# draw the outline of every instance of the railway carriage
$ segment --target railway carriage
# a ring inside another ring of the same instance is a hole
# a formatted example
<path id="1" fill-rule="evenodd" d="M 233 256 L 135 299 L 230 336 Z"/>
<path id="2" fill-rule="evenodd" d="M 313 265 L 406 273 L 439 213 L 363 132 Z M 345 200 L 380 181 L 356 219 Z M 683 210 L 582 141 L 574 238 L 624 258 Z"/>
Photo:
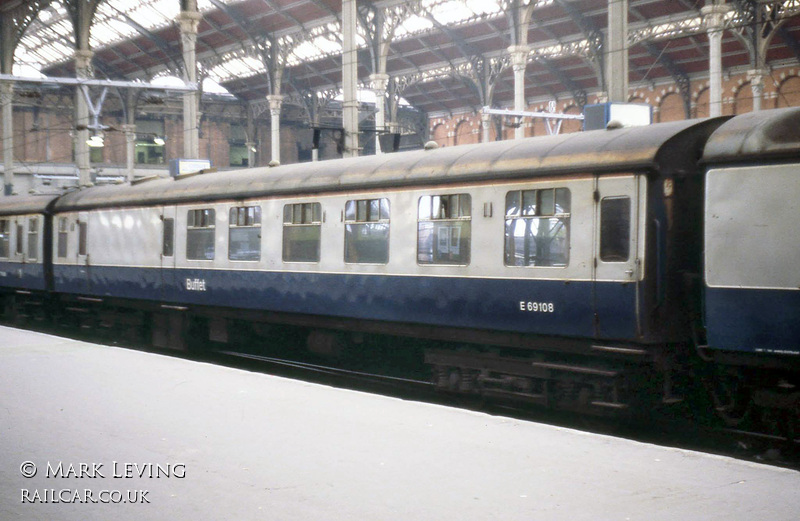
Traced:
<path id="1" fill-rule="evenodd" d="M 49 262 L 51 229 L 48 208 L 55 199 L 55 195 L 42 195 L 40 196 L 19 196 L 3 199 L 0 205 L 0 292 L 4 313 L 11 316 L 44 318 L 46 294 L 50 280 Z"/>
<path id="2" fill-rule="evenodd" d="M 103 186 L 64 195 L 53 206 L 54 238 L 54 291 L 84 299 L 126 301 L 157 310 L 156 338 L 183 338 L 186 312 L 205 321 L 212 338 L 224 341 L 232 324 L 244 311 L 252 321 L 302 318 L 314 327 L 393 332 L 442 339 L 471 338 L 474 343 L 506 348 L 468 355 L 434 351 L 427 356 L 446 382 L 456 378 L 460 390 L 470 391 L 484 372 L 483 389 L 496 382 L 494 393 L 528 391 L 533 400 L 550 400 L 535 380 L 571 379 L 595 405 L 621 407 L 619 392 L 629 366 L 673 365 L 669 344 L 687 337 L 686 321 L 668 319 L 683 310 L 674 276 L 683 262 L 669 245 L 685 240 L 698 241 L 699 226 L 688 222 L 681 202 L 667 215 L 664 192 L 666 179 L 678 187 L 699 182 L 696 166 L 706 138 L 723 120 L 707 120 L 392 155 L 141 182 L 132 186 Z M 535 370 L 520 361 L 531 349 L 539 353 Z"/>
<path id="3" fill-rule="evenodd" d="M 133 184 L 98 186 L 65 194 L 32 211 L 4 206 L 3 215 L 42 215 L 45 286 L 56 300 L 110 327 L 121 324 L 149 325 L 155 345 L 191 347 L 193 337 L 225 343 L 244 326 L 282 322 L 307 326 L 312 350 L 326 350 L 343 333 L 379 332 L 447 342 L 424 352 L 438 386 L 456 391 L 513 397 L 547 405 L 596 411 L 622 410 L 654 387 L 665 402 L 680 399 L 675 383 L 690 372 L 697 343 L 702 355 L 734 368 L 736 387 L 752 389 L 755 373 L 740 368 L 780 367 L 783 390 L 796 384 L 798 340 L 797 242 L 783 240 L 798 217 L 796 197 L 785 199 L 783 190 L 797 192 L 800 110 L 788 109 L 732 118 L 716 118 L 350 159 L 137 181 Z M 741 252 L 743 261 L 764 268 L 756 276 L 733 259 Z M 719 408 L 728 411 L 739 397 L 723 393 Z M 729 354 L 752 353 L 746 360 Z"/>
<path id="4" fill-rule="evenodd" d="M 725 370 L 718 371 L 713 393 L 719 412 L 730 424 L 738 424 L 752 415 L 754 407 L 792 411 L 794 423 L 798 421 L 800 354 L 800 218 L 800 110 L 789 109 L 775 112 L 745 114 L 728 121 L 711 138 L 705 148 L 704 161 L 706 172 L 704 217 L 703 328 L 698 344 L 699 353 Z"/>
<path id="5" fill-rule="evenodd" d="M 800 117 L 795 110 L 767 120 L 755 114 L 741 116 L 724 125 L 708 143 L 704 157 L 707 169 L 704 239 L 705 321 L 708 332 L 708 346 L 716 350 L 738 353 L 800 355 L 800 234 Z"/>

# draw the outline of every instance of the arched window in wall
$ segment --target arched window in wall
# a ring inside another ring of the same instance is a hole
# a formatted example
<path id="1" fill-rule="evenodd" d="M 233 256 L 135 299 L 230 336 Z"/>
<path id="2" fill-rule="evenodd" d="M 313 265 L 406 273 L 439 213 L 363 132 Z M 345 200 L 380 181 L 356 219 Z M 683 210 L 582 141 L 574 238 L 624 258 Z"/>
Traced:
<path id="1" fill-rule="evenodd" d="M 246 130 L 244 126 L 240 124 L 232 124 L 230 126 L 230 131 L 228 140 L 229 146 L 229 165 L 232 167 L 244 167 L 248 166 L 248 152 L 246 144 Z"/>
<path id="2" fill-rule="evenodd" d="M 479 143 L 479 138 L 478 134 L 473 133 L 473 127 L 468 120 L 463 120 L 456 125 L 455 138 L 455 145 Z"/>
<path id="3" fill-rule="evenodd" d="M 677 121 L 685 119 L 684 116 L 684 107 L 682 98 L 679 93 L 671 92 L 664 95 L 659 105 L 658 118 L 659 122 Z"/>
<path id="4" fill-rule="evenodd" d="M 581 120 L 566 119 L 562 121 L 560 133 L 563 134 L 577 132 L 581 131 L 583 127 Z M 573 114 L 577 115 L 581 114 L 580 106 L 575 105 L 571 105 L 562 112 L 565 114 Z"/>
<path id="5" fill-rule="evenodd" d="M 693 110 L 693 118 L 705 118 L 710 116 L 710 109 L 709 105 L 710 101 L 709 90 L 710 89 L 706 88 L 701 90 L 697 97 Z"/>
<path id="6" fill-rule="evenodd" d="M 438 144 L 439 147 L 443 147 L 447 145 L 447 129 L 445 125 L 440 123 L 436 125 L 431 133 L 431 139 Z"/>
<path id="7" fill-rule="evenodd" d="M 163 120 L 147 120 L 141 119 L 136 121 L 135 163 L 140 164 L 163 164 L 166 162 L 165 143 L 165 126 Z"/>
<path id="8" fill-rule="evenodd" d="M 753 94 L 750 82 L 748 82 L 742 85 L 735 93 L 733 112 L 737 115 L 753 111 Z"/>
<path id="9" fill-rule="evenodd" d="M 778 89 L 778 94 L 776 104 L 777 108 L 800 106 L 800 77 L 794 76 L 788 78 L 781 83 Z"/>

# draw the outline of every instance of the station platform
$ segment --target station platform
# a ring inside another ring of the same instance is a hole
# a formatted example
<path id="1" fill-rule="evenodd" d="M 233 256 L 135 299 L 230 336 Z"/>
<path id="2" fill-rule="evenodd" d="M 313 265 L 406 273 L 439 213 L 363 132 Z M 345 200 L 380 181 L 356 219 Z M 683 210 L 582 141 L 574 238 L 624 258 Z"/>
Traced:
<path id="1" fill-rule="evenodd" d="M 339 389 L 154 354 L 91 344 L 0 326 L 0 516 L 2 520 L 92 521 L 97 520 L 363 520 L 623 520 L 797 520 L 800 516 L 800 472 L 479 413 Z"/>

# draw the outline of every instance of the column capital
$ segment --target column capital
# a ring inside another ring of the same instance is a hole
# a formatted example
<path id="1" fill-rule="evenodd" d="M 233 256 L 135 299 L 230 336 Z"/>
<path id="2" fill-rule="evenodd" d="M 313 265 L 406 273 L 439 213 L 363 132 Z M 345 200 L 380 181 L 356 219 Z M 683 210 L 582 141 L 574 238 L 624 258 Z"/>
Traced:
<path id="1" fill-rule="evenodd" d="M 725 15 L 732 10 L 731 6 L 726 4 L 716 4 L 708 5 L 701 8 L 701 13 L 703 17 L 703 23 L 708 32 L 716 32 L 721 31 L 724 27 Z"/>
<path id="2" fill-rule="evenodd" d="M 757 68 L 747 71 L 747 78 L 750 83 L 753 96 L 753 110 L 757 111 L 761 110 L 764 93 L 764 78 L 769 75 L 769 70 Z"/>
<path id="3" fill-rule="evenodd" d="M 387 74 L 370 74 L 369 79 L 371 83 L 371 89 L 377 91 L 385 92 L 388 87 L 388 83 L 390 76 Z"/>
<path id="4" fill-rule="evenodd" d="M 74 56 L 76 72 L 76 76 L 79 78 L 89 78 L 93 76 L 91 62 L 95 53 L 94 51 L 83 49 L 79 49 L 74 52 Z"/>
<path id="5" fill-rule="evenodd" d="M 747 71 L 746 76 L 748 81 L 761 83 L 765 77 L 771 73 L 768 69 L 757 68 L 753 69 Z"/>
<path id="6" fill-rule="evenodd" d="M 530 51 L 530 47 L 526 45 L 512 45 L 507 48 L 507 51 L 511 58 L 512 62 L 512 68 L 516 71 L 521 69 L 524 70 L 527 65 L 527 59 Z"/>
<path id="7" fill-rule="evenodd" d="M 136 140 L 136 124 L 124 124 L 120 126 L 123 132 L 127 141 L 130 142 Z"/>
<path id="8" fill-rule="evenodd" d="M 267 101 L 268 99 L 270 111 L 272 116 L 280 115 L 281 106 L 284 100 L 284 96 L 280 95 L 271 94 L 266 96 Z"/>
<path id="9" fill-rule="evenodd" d="M 0 105 L 4 105 L 12 102 L 14 86 L 13 82 L 8 82 L 4 81 L 0 83 Z"/>
<path id="10" fill-rule="evenodd" d="M 203 17 L 201 13 L 197 11 L 181 11 L 176 19 L 179 23 L 181 33 L 190 33 L 197 34 L 199 24 Z"/>

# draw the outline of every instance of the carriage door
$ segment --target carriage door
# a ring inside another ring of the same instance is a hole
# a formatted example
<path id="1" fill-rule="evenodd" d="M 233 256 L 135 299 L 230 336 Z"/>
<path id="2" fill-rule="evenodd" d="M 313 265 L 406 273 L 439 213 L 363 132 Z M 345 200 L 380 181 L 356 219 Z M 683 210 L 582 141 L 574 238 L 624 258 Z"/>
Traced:
<path id="1" fill-rule="evenodd" d="M 78 290 L 86 293 L 90 292 L 91 286 L 91 260 L 88 245 L 89 240 L 88 236 L 89 232 L 89 214 L 86 212 L 79 212 L 76 225 L 78 240 L 77 248 L 76 265 L 77 274 L 76 281 Z"/>
<path id="2" fill-rule="evenodd" d="M 640 218 L 643 213 L 645 180 L 642 176 L 628 175 L 610 175 L 596 178 L 595 203 L 595 250 L 594 255 L 593 292 L 595 316 L 595 333 L 598 338 L 619 339 L 634 338 L 641 331 L 639 313 L 639 289 L 642 270 L 639 254 L 639 242 Z"/>
<path id="3" fill-rule="evenodd" d="M 174 300 L 176 288 L 175 260 L 176 212 L 176 207 L 163 207 L 161 219 L 162 223 L 161 248 L 161 295 L 164 300 Z"/>

